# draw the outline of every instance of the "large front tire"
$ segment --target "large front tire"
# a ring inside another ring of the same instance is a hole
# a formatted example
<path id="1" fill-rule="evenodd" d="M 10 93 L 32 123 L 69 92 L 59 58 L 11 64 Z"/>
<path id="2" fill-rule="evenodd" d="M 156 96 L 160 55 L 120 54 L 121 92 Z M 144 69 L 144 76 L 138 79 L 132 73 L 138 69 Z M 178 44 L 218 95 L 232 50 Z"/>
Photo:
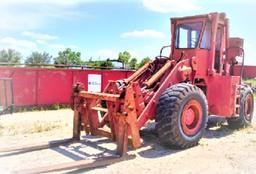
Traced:
<path id="1" fill-rule="evenodd" d="M 199 141 L 203 135 L 206 125 L 208 116 L 208 107 L 205 95 L 204 94 L 201 89 L 193 85 L 183 83 L 172 86 L 165 91 L 161 96 L 158 103 L 157 108 L 156 119 L 157 123 L 156 126 L 156 130 L 159 136 L 160 142 L 162 145 L 172 146 L 180 148 L 186 148 L 191 147 L 197 145 Z"/>

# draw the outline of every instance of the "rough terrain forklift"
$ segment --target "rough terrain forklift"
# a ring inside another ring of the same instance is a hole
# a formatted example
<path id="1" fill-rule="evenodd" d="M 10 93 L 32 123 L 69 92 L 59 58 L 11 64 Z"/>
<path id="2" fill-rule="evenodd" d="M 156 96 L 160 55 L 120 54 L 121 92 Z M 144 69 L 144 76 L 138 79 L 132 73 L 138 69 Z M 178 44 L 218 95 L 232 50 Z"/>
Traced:
<path id="1" fill-rule="evenodd" d="M 185 148 L 196 146 L 203 135 L 207 122 L 209 116 L 214 115 L 220 116 L 227 119 L 228 125 L 233 128 L 239 128 L 250 124 L 253 116 L 254 104 L 252 91 L 250 87 L 242 83 L 243 67 L 240 76 L 234 76 L 233 71 L 238 62 L 238 57 L 242 57 L 242 66 L 244 61 L 243 39 L 229 37 L 229 21 L 224 13 L 211 13 L 209 14 L 178 18 L 171 18 L 171 45 L 162 48 L 159 55 L 154 60 L 149 62 L 132 74 L 129 78 L 115 81 L 110 81 L 102 93 L 91 92 L 87 91 L 82 83 L 78 83 L 74 86 L 71 99 L 71 107 L 74 111 L 73 132 L 73 138 L 66 141 L 65 142 L 80 140 L 82 130 L 87 134 L 105 136 L 110 138 L 117 143 L 117 155 L 122 158 L 107 158 L 95 160 L 94 163 L 90 163 L 86 160 L 81 160 L 69 163 L 61 164 L 23 171 L 23 173 L 34 173 L 51 172 L 65 169 L 95 167 L 106 165 L 125 159 L 127 148 L 130 143 L 135 149 L 141 146 L 140 132 L 138 131 L 150 120 L 155 120 L 156 124 L 155 128 L 159 136 L 159 141 L 164 145 Z M 61 141 L 53 144 L 49 143 L 44 145 L 34 146 L 25 146 L 13 148 L 0 149 L 0 152 L 37 150 L 57 146 L 64 141 Z M 172 47 L 169 56 L 163 56 L 162 53 L 166 47 Z"/>
<path id="2" fill-rule="evenodd" d="M 84 130 L 87 134 L 108 136 L 117 142 L 117 153 L 120 155 L 126 153 L 129 141 L 134 148 L 138 148 L 141 144 L 139 131 L 145 124 L 149 120 L 156 120 L 156 129 L 161 143 L 168 146 L 174 146 L 182 148 L 192 147 L 198 143 L 204 132 L 209 115 L 217 115 L 226 118 L 230 127 L 237 128 L 245 126 L 251 122 L 253 114 L 253 110 L 254 104 L 252 91 L 249 86 L 242 84 L 242 71 L 240 76 L 234 76 L 233 73 L 234 66 L 238 63 L 237 57 L 242 57 L 242 65 L 244 61 L 243 39 L 229 37 L 229 21 L 224 13 L 211 13 L 209 14 L 178 18 L 171 18 L 171 45 L 162 48 L 160 52 L 160 56 L 157 56 L 154 61 L 147 63 L 127 79 L 115 81 L 110 81 L 108 85 L 102 93 L 86 92 L 82 84 L 77 84 L 73 91 L 72 106 L 74 110 L 74 139 L 80 139 L 80 130 Z M 162 56 L 162 50 L 167 47 L 171 47 L 171 51 L 169 56 Z"/>

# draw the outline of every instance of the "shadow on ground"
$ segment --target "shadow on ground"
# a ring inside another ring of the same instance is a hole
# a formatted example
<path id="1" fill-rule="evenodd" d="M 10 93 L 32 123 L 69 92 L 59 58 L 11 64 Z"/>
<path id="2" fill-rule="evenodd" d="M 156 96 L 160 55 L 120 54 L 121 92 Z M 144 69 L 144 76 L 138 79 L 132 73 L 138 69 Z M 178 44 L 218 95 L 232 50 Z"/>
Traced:
<path id="1" fill-rule="evenodd" d="M 146 128 L 141 131 L 141 138 L 142 136 L 144 142 L 143 145 L 144 146 L 150 146 L 150 148 L 144 151 L 140 151 L 138 154 L 143 157 L 148 158 L 155 158 L 173 154 L 178 152 L 187 150 L 189 149 L 178 149 L 174 147 L 169 147 L 163 146 L 159 143 L 157 134 L 154 129 L 154 125 L 149 125 L 150 129 Z M 216 139 L 223 138 L 232 134 L 234 130 L 229 129 L 225 122 L 223 122 L 213 125 L 212 124 L 210 128 L 209 126 L 205 131 L 203 138 L 210 139 Z M 154 124 L 156 123 L 151 123 Z"/>
<path id="2" fill-rule="evenodd" d="M 116 145 L 112 141 L 107 138 L 87 135 L 88 136 L 83 136 L 81 141 L 74 143 L 75 142 L 65 144 L 50 148 L 50 149 L 63 155 L 75 161 L 86 159 L 96 159 L 105 157 L 116 156 L 115 153 Z M 157 158 L 187 150 L 187 149 L 180 150 L 175 148 L 165 147 L 159 144 L 158 137 L 156 133 L 154 128 L 155 123 L 149 123 L 147 127 L 140 131 L 141 137 L 143 140 L 142 147 L 134 151 L 130 146 L 129 148 L 129 152 L 140 156 L 144 158 Z M 233 130 L 228 129 L 226 125 L 221 125 L 206 129 L 204 136 L 204 138 L 209 139 L 215 138 L 217 139 L 225 137 L 233 133 Z M 81 169 L 69 171 L 65 172 L 71 174 L 76 173 L 80 173 L 88 171 L 94 169 L 92 168 L 88 169 Z M 30 151 L 17 152 L 4 154 L 0 154 L 0 157 L 4 157 L 14 155 L 18 155 L 22 153 L 26 153 Z"/>

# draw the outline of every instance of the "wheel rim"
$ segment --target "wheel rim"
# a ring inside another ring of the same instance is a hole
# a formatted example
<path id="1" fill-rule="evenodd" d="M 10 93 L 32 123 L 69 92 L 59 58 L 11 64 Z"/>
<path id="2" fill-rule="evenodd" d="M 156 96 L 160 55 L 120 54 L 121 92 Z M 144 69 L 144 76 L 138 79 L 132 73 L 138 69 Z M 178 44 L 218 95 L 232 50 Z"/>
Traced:
<path id="1" fill-rule="evenodd" d="M 201 104 L 197 101 L 193 99 L 194 100 L 191 100 L 184 106 L 181 119 L 181 123 L 184 134 L 185 134 L 188 136 L 192 136 L 196 134 L 200 129 L 201 128 L 202 116 L 202 108 Z"/>
<path id="2" fill-rule="evenodd" d="M 253 101 L 253 96 L 251 95 L 247 95 L 245 99 L 244 106 L 244 113 L 243 113 L 245 117 L 246 120 L 249 121 L 251 120 L 252 115 Z"/>

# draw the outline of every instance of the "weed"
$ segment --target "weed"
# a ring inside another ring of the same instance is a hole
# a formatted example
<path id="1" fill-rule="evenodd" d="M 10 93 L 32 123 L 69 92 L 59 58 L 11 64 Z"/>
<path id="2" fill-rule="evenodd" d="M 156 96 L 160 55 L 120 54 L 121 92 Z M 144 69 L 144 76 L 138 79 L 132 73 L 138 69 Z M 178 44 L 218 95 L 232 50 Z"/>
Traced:
<path id="1" fill-rule="evenodd" d="M 244 82 L 248 84 L 251 84 L 253 86 L 251 87 L 256 87 L 256 79 L 243 79 Z"/>
<path id="2" fill-rule="evenodd" d="M 233 161 L 234 159 L 231 155 L 227 154 L 225 154 L 225 157 L 228 159 Z"/>
<path id="3" fill-rule="evenodd" d="M 231 156 L 226 157 L 230 160 L 234 160 L 235 159 Z"/>
<path id="4" fill-rule="evenodd" d="M 27 108 L 25 107 L 20 107 L 22 108 L 18 108 L 17 112 L 27 112 Z"/>
<path id="5" fill-rule="evenodd" d="M 58 104 L 53 104 L 50 108 L 53 110 L 59 110 L 60 109 L 60 105 Z"/>
<path id="6" fill-rule="evenodd" d="M 14 111 L 17 112 L 26 112 L 31 111 L 29 112 L 40 111 L 55 110 L 70 108 L 71 107 L 67 104 L 54 104 L 50 105 L 36 106 L 28 106 L 16 107 Z"/>

